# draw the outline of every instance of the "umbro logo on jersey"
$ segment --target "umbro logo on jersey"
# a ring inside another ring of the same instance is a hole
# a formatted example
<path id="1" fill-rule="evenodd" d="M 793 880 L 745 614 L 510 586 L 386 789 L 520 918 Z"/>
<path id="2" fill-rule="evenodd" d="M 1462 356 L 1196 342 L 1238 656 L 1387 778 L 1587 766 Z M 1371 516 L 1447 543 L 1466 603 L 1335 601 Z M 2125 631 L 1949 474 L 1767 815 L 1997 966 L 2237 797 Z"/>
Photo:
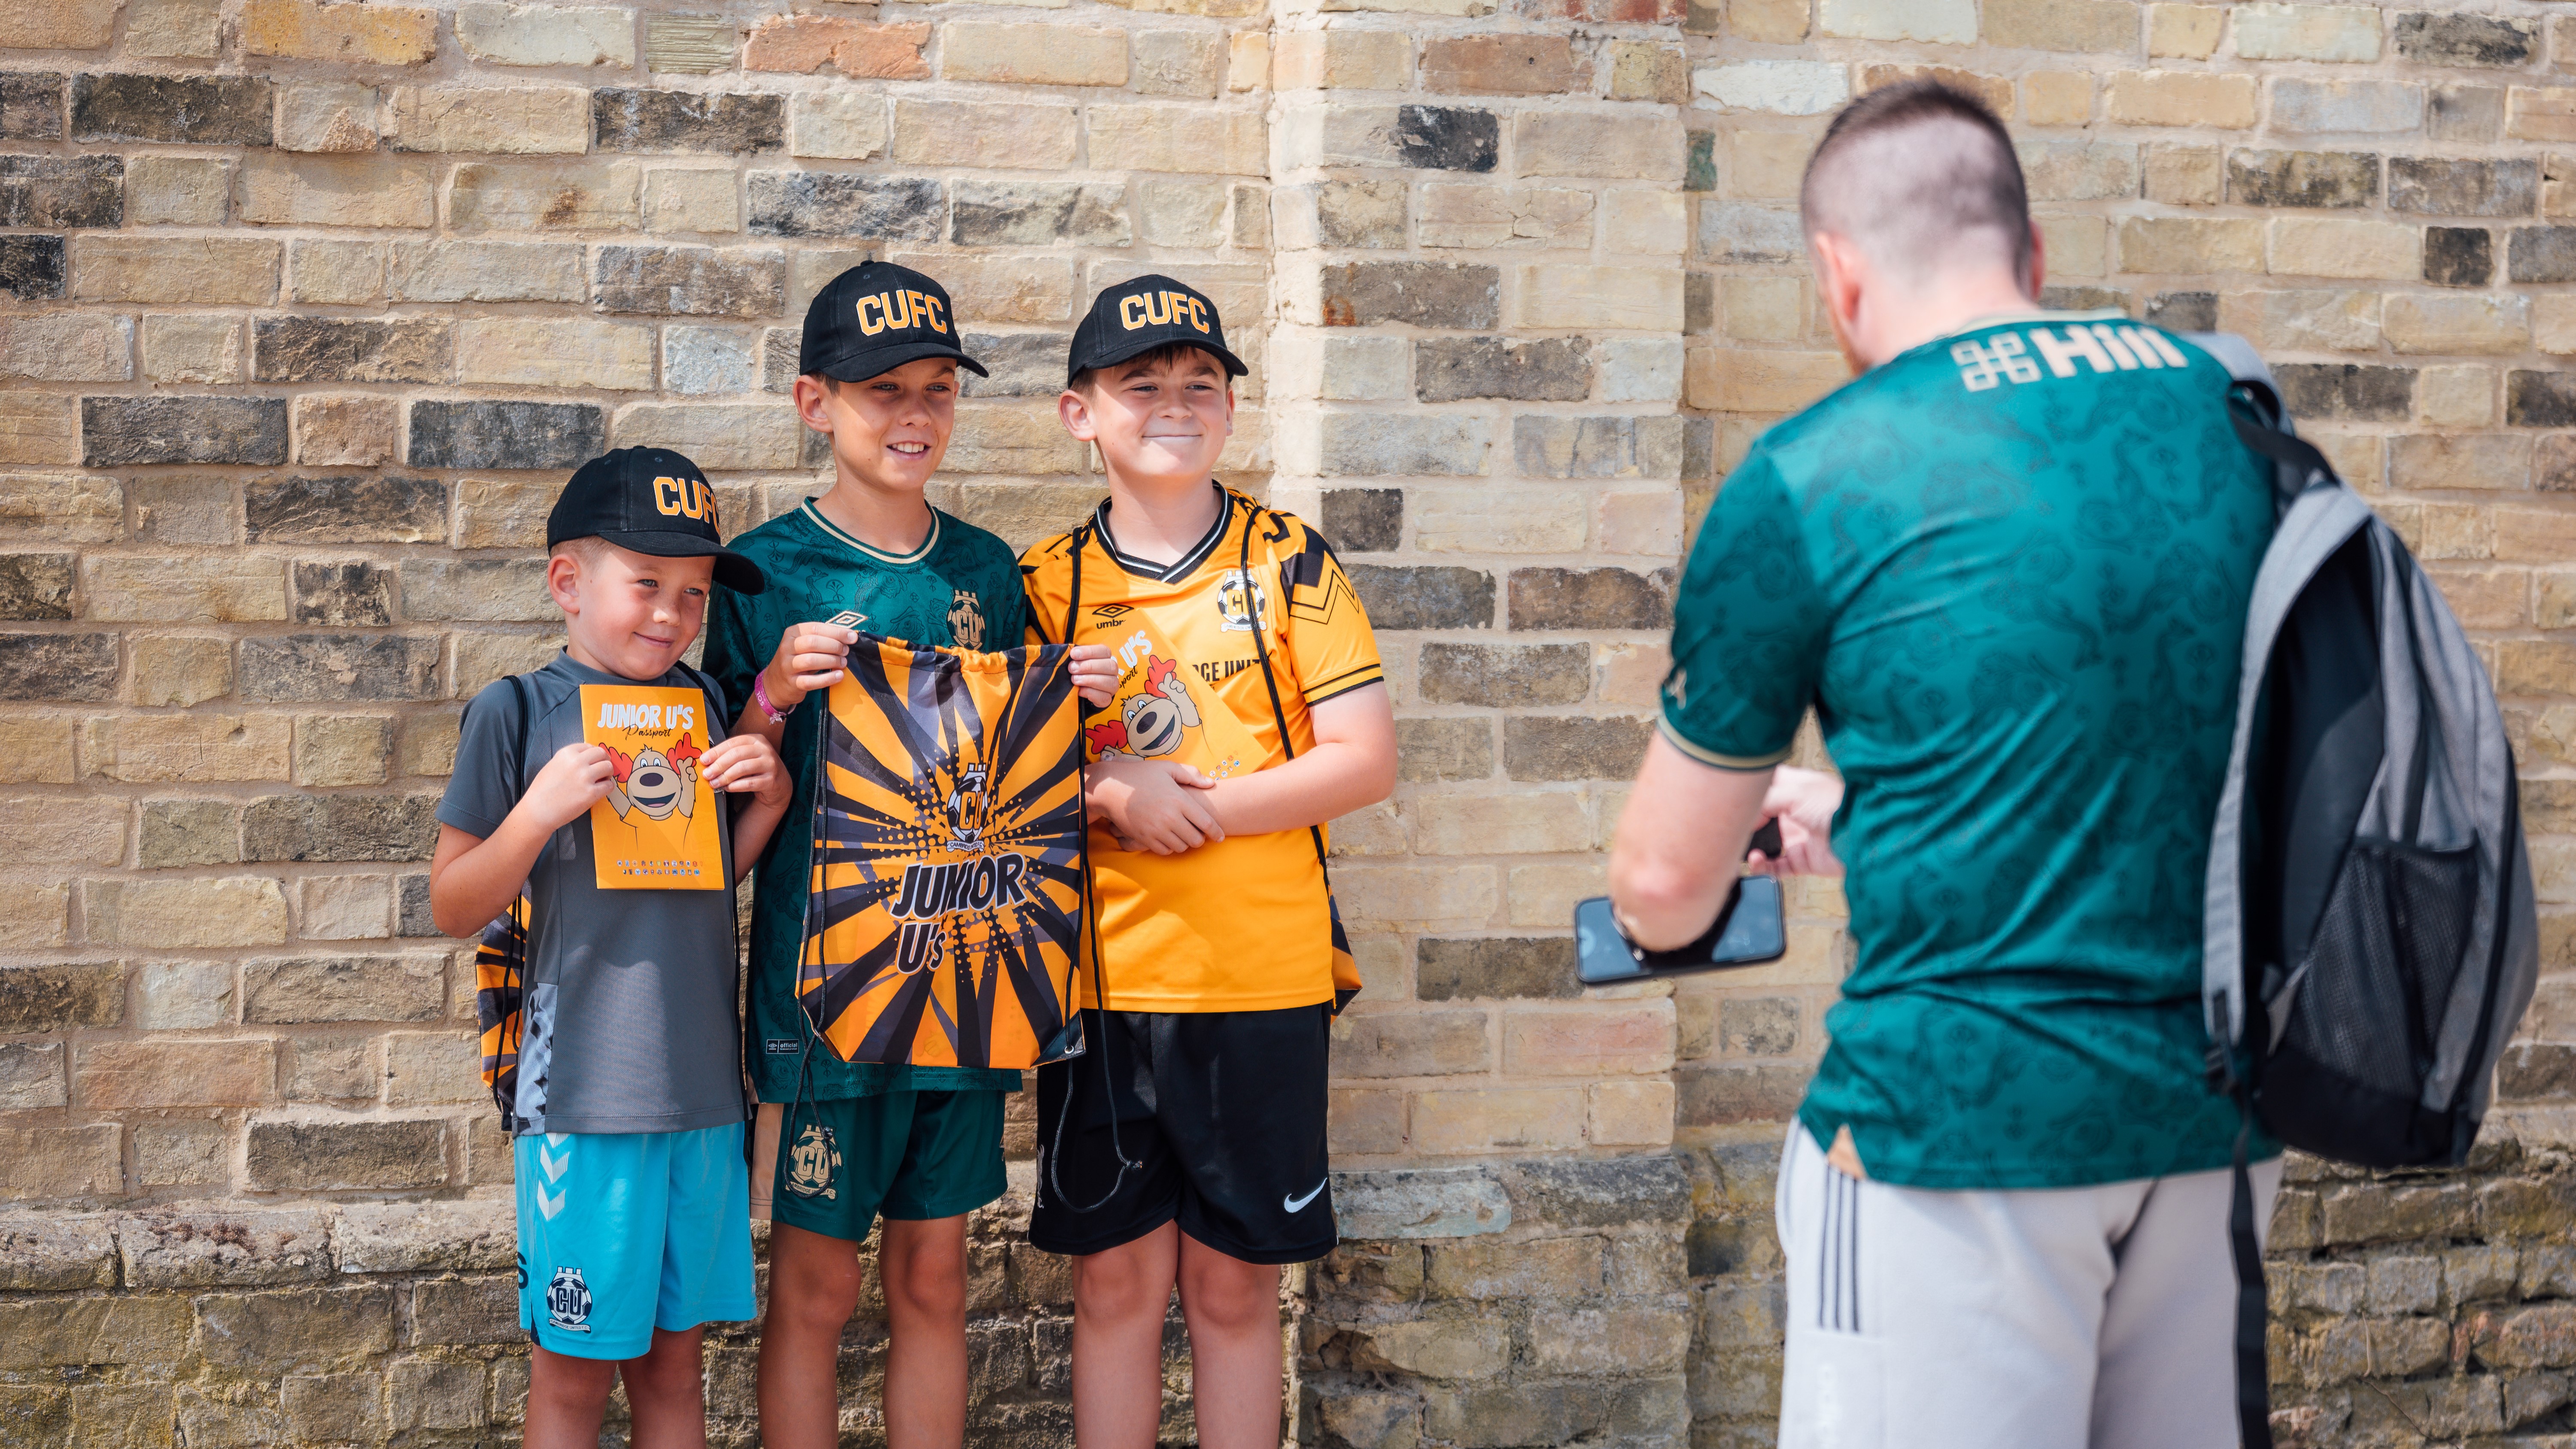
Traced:
<path id="1" fill-rule="evenodd" d="M 1090 611 L 1095 619 L 1105 624 L 1114 625 L 1127 614 L 1133 611 L 1133 606 L 1122 603 L 1112 603 L 1095 607 Z"/>
<path id="2" fill-rule="evenodd" d="M 1328 1178 L 1318 1183 L 1309 1193 L 1299 1197 L 1283 1197 L 1283 1206 L 1286 1211 L 1293 1214 L 1301 1211 L 1316 1199 L 1325 1189 L 1329 1182 Z"/>
<path id="3" fill-rule="evenodd" d="M 1984 339 L 1963 339 L 1952 346 L 1950 356 L 1959 365 L 1962 384 L 1970 391 L 1988 391 L 2007 381 L 2017 385 L 2040 381 L 2044 360 L 2049 375 L 2059 379 L 2075 376 L 2079 359 L 2094 373 L 2188 367 L 2188 357 L 2157 329 L 2105 323 L 2075 323 L 2060 330 L 2042 327 L 1991 334 Z"/>

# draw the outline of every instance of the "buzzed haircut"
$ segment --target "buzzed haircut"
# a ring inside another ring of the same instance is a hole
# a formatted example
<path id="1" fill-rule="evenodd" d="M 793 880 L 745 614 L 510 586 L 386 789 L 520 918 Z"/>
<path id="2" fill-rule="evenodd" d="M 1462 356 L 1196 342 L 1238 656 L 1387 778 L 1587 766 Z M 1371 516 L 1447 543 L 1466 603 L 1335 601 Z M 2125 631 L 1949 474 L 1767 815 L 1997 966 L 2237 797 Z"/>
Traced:
<path id="1" fill-rule="evenodd" d="M 2026 185 L 2014 145 L 2002 122 L 1978 99 L 1937 80 L 1906 81 L 1867 94 L 1839 111 L 1808 160 L 1800 193 L 1803 234 L 1830 233 L 1852 241 L 1877 265 L 1918 280 L 1977 254 L 2008 262 L 2028 287 L 2032 254 Z"/>

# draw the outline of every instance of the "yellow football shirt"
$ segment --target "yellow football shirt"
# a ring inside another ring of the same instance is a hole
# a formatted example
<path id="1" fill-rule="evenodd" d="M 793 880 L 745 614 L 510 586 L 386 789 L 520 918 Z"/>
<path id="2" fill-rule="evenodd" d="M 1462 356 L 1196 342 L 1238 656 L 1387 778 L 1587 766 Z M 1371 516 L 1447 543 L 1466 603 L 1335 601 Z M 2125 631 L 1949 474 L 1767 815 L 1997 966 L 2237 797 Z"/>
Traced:
<path id="1" fill-rule="evenodd" d="M 1223 779 L 1287 762 L 1254 631 L 1266 646 L 1290 743 L 1300 755 L 1314 746 L 1310 706 L 1383 679 L 1371 626 L 1348 578 L 1322 536 L 1297 519 L 1224 489 L 1224 508 L 1209 532 L 1180 559 L 1163 566 L 1120 553 L 1103 503 L 1087 525 L 1029 549 L 1020 563 L 1036 641 L 1106 644 L 1122 668 L 1116 698 L 1085 720 L 1086 760 L 1111 752 L 1178 760 Z M 1236 837 L 1172 857 L 1119 850 L 1105 824 L 1094 823 L 1089 840 L 1101 926 L 1104 992 L 1108 1009 L 1167 1012 L 1265 1010 L 1327 1002 L 1334 997 L 1332 927 L 1325 877 L 1306 829 Z M 1089 971 L 1078 970 L 1084 1006 L 1095 1005 Z"/>

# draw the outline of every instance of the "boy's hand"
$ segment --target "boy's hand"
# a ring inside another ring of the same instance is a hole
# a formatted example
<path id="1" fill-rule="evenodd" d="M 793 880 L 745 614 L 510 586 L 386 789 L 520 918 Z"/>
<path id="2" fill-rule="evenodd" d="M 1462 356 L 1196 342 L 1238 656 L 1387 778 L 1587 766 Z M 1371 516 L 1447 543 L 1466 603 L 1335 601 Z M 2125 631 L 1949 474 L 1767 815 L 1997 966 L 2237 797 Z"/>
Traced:
<path id="1" fill-rule="evenodd" d="M 1107 645 L 1086 644 L 1072 646 L 1069 656 L 1069 671 L 1082 698 L 1095 707 L 1106 706 L 1114 696 L 1120 672 Z"/>
<path id="2" fill-rule="evenodd" d="M 1124 756 L 1106 756 L 1091 767 L 1087 805 L 1107 822 L 1123 848 L 1169 855 L 1224 840 L 1224 833 L 1204 793 L 1217 783 L 1192 766 L 1175 762 L 1145 760 Z"/>
<path id="3" fill-rule="evenodd" d="M 782 710 L 793 708 L 809 692 L 828 688 L 840 680 L 846 667 L 847 651 L 858 639 L 854 630 L 821 622 L 791 624 L 782 634 L 778 649 L 764 672 L 771 702 Z"/>
<path id="4" fill-rule="evenodd" d="M 549 834 L 587 813 L 592 806 L 606 797 L 616 778 L 608 749 L 599 745 L 576 743 L 563 746 L 542 768 L 513 812 L 528 811 L 532 822 Z"/>
<path id="5" fill-rule="evenodd" d="M 750 793 L 761 806 L 786 805 L 792 792 L 792 780 L 775 748 L 763 735 L 739 734 L 730 736 L 703 754 L 699 764 L 713 788 L 730 793 Z"/>

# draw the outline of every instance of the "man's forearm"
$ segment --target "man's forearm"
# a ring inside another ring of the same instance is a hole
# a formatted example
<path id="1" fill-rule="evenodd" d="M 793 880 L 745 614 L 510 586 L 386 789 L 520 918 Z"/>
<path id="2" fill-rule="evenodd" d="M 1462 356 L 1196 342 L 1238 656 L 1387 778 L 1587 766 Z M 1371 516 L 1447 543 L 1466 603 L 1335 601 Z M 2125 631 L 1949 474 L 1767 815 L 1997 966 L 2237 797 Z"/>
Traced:
<path id="1" fill-rule="evenodd" d="M 1732 888 L 1753 833 L 1761 822 L 1764 799 L 1773 770 L 1723 770 L 1690 758 L 1659 733 L 1654 736 L 1614 838 L 1609 871 L 1610 893 L 1615 914 L 1634 942 L 1650 949 L 1673 949 L 1690 943 L 1713 925 Z"/>

